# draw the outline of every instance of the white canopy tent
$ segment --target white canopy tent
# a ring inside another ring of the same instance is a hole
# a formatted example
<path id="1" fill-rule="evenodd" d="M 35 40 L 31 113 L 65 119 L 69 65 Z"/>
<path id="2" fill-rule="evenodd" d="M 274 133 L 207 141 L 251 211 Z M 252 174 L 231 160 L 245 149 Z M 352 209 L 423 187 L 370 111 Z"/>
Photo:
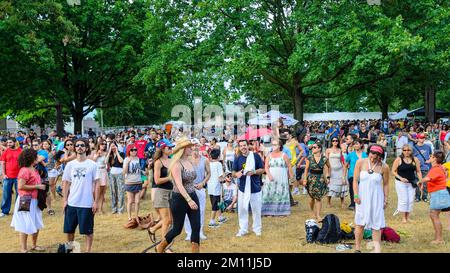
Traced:
<path id="1" fill-rule="evenodd" d="M 343 120 L 362 120 L 377 119 L 381 119 L 382 117 L 382 113 L 380 112 L 331 112 L 327 113 L 304 113 L 304 120 L 309 121 L 322 121 Z M 391 115 L 396 113 L 387 113 Z"/>
<path id="2" fill-rule="evenodd" d="M 389 118 L 393 120 L 406 119 L 407 117 L 407 115 L 410 111 L 406 109 L 403 109 L 403 110 L 393 115 L 390 115 Z"/>

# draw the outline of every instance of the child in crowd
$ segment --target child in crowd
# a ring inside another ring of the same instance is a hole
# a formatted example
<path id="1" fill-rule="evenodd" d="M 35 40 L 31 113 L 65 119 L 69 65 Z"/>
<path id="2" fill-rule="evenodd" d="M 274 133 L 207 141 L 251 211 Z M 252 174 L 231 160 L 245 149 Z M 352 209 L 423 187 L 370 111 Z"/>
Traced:
<path id="1" fill-rule="evenodd" d="M 222 188 L 220 181 L 224 180 L 223 179 L 223 165 L 219 162 L 220 150 L 216 149 L 213 149 L 210 154 L 211 158 L 210 167 L 211 175 L 207 185 L 208 194 L 209 194 L 212 207 L 211 218 L 208 226 L 211 228 L 215 228 L 219 226 L 219 224 L 224 223 L 227 219 L 221 215 L 221 210 L 220 212 L 219 206 Z M 218 216 L 218 224 L 215 220 L 216 216 Z"/>
<path id="2" fill-rule="evenodd" d="M 235 212 L 235 209 L 237 201 L 237 186 L 236 184 L 232 182 L 232 176 L 231 172 L 227 171 L 225 178 L 225 182 L 223 185 L 223 201 L 225 205 L 225 211 Z"/>

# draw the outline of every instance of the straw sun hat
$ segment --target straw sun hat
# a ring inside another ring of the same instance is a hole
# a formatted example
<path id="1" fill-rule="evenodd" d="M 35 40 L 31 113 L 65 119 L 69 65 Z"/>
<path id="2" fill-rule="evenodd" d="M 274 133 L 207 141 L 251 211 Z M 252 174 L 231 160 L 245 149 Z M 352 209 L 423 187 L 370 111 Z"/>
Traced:
<path id="1" fill-rule="evenodd" d="M 173 150 L 173 154 L 177 153 L 179 151 L 184 148 L 193 146 L 194 144 L 188 137 L 182 136 L 184 137 L 179 138 L 176 142 L 175 148 Z"/>

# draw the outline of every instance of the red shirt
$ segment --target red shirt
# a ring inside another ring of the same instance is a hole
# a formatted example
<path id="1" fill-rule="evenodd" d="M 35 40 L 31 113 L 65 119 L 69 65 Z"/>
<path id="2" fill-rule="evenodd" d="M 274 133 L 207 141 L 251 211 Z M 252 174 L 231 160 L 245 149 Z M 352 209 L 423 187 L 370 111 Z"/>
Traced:
<path id="1" fill-rule="evenodd" d="M 41 179 L 37 170 L 31 170 L 26 167 L 24 167 L 20 169 L 18 176 L 18 180 L 22 179 L 25 180 L 25 184 L 28 185 L 37 185 L 41 183 Z M 19 195 L 21 196 L 28 195 L 31 193 L 32 197 L 32 199 L 37 199 L 38 195 L 38 190 L 36 189 L 31 191 L 25 190 L 18 190 Z"/>
<path id="2" fill-rule="evenodd" d="M 19 148 L 14 150 L 9 149 L 8 147 L 4 153 L 3 151 L 2 157 L 1 155 L 0 161 L 3 161 L 5 165 L 6 171 L 6 176 L 9 178 L 17 178 L 19 171 L 19 169 L 18 158 L 23 149 Z"/>
<path id="3" fill-rule="evenodd" d="M 446 189 L 446 176 L 444 168 L 440 165 L 438 165 L 431 168 L 427 176 L 425 176 L 431 179 L 427 184 L 427 188 L 429 193 L 436 192 L 434 191 L 442 190 Z"/>
<path id="4" fill-rule="evenodd" d="M 145 158 L 145 148 L 148 142 L 145 140 L 138 140 L 134 143 L 137 149 L 137 154 L 138 158 L 142 159 Z"/>

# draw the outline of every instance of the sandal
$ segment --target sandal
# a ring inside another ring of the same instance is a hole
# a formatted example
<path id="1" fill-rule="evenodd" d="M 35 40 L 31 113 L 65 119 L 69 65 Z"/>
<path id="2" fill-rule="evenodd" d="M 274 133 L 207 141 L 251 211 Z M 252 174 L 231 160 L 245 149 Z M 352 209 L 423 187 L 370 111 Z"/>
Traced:
<path id="1" fill-rule="evenodd" d="M 29 250 L 32 251 L 41 252 L 45 251 L 45 249 L 39 246 L 34 246 L 36 247 L 33 247 Z"/>
<path id="2" fill-rule="evenodd" d="M 154 243 L 156 243 L 156 235 L 153 231 L 152 233 L 150 228 L 147 229 L 151 242 L 152 241 Z"/>

